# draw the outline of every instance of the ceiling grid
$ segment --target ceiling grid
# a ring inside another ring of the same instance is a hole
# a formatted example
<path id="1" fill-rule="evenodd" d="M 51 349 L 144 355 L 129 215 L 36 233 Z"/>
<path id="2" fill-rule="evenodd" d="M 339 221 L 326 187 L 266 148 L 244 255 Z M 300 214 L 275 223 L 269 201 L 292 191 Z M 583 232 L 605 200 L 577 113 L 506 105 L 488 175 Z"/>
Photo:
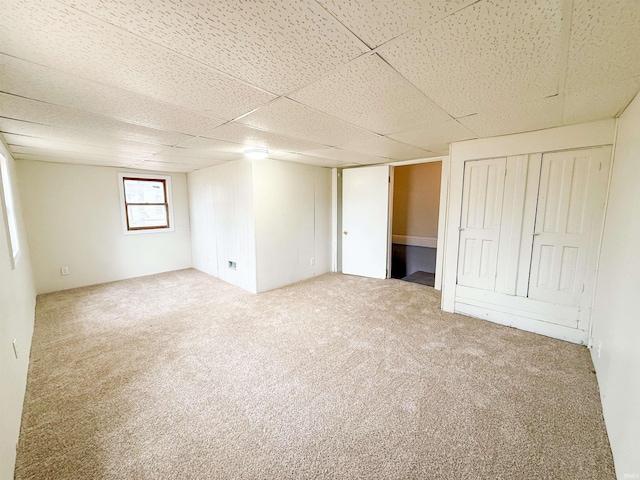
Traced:
<path id="1" fill-rule="evenodd" d="M 237 0 L 9 0 L 0 19 L 0 131 L 16 159 L 134 167 L 162 171 L 190 171 L 241 158 L 245 148 L 264 148 L 275 159 L 328 167 L 376 164 L 446 155 L 451 142 L 541 129 L 609 118 L 618 114 L 640 90 L 640 4 L 637 0 L 335 0 L 256 0 L 249 2 Z"/>

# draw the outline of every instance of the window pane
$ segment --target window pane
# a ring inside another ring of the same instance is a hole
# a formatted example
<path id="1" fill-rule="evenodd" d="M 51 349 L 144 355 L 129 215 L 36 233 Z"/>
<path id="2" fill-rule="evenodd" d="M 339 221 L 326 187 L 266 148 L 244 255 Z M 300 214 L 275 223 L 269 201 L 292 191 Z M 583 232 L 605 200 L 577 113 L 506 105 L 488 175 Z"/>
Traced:
<path id="1" fill-rule="evenodd" d="M 167 212 L 165 206 L 128 205 L 127 205 L 129 226 L 130 229 L 156 227 L 169 227 L 168 223 Z"/>
<path id="2" fill-rule="evenodd" d="M 146 180 L 137 180 L 125 179 L 124 184 L 126 203 L 164 203 L 165 199 L 164 182 L 160 181 Z"/>

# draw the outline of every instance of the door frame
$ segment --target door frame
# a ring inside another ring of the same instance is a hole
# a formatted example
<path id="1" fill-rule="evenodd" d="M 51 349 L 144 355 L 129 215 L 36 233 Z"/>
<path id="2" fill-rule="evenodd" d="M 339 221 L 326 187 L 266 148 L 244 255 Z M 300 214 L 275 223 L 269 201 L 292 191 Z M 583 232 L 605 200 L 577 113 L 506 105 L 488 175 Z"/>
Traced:
<path id="1" fill-rule="evenodd" d="M 446 237 L 446 221 L 448 209 L 448 199 L 450 160 L 450 155 L 443 155 L 443 156 L 424 158 L 406 161 L 393 162 L 388 165 L 394 167 L 437 162 L 442 162 L 441 173 L 438 222 L 438 226 L 436 244 L 436 258 L 434 288 L 437 290 L 442 290 L 444 257 L 444 249 Z M 391 207 L 390 212 L 390 233 L 392 230 L 393 210 Z M 392 245 L 392 239 L 390 236 L 389 241 L 389 248 L 391 251 Z M 389 258 L 389 279 L 391 270 L 391 258 Z M 393 190 L 389 193 L 393 196 Z M 392 186 L 394 184 L 392 175 Z"/>
<path id="2" fill-rule="evenodd" d="M 449 155 L 386 163 L 380 165 L 388 165 L 390 169 L 388 223 L 387 254 L 387 280 L 391 276 L 391 260 L 393 213 L 394 175 L 394 167 L 442 161 L 441 178 L 436 255 L 435 290 L 441 290 L 443 282 L 444 250 L 446 235 L 446 221 L 448 209 L 449 171 Z M 341 214 L 342 210 L 341 173 L 343 169 L 334 168 L 332 196 L 334 232 L 332 250 L 333 263 L 337 272 L 341 272 L 342 232 L 341 227 L 342 221 Z M 358 168 L 374 165 L 360 165 L 346 168 Z"/>

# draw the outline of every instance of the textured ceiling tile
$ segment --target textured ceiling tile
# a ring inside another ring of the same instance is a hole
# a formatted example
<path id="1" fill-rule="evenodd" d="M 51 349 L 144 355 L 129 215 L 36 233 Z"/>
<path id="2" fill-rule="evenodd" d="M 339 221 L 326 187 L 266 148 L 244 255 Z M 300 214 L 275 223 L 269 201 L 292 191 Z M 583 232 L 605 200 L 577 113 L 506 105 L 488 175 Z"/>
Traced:
<path id="1" fill-rule="evenodd" d="M 4 53 L 95 81 L 122 88 L 168 103 L 180 106 L 218 118 L 230 119 L 247 112 L 272 99 L 273 95 L 217 72 L 211 68 L 79 11 L 55 2 L 32 2 L 25 0 L 15 0 L 4 6 L 0 20 L 0 38 Z"/>
<path id="2" fill-rule="evenodd" d="M 177 151 L 198 150 L 206 152 L 207 151 L 216 151 L 232 153 L 236 154 L 244 151 L 246 147 L 237 143 L 202 137 L 196 137 L 182 143 L 171 149 L 165 149 L 165 151 L 173 150 Z"/>
<path id="3" fill-rule="evenodd" d="M 334 146 L 355 141 L 375 138 L 375 134 L 347 123 L 285 98 L 281 98 L 238 120 L 238 122 L 252 127 L 292 136 L 329 146 Z"/>
<path id="4" fill-rule="evenodd" d="M 209 152 L 205 155 L 200 152 L 192 152 L 192 155 L 179 154 L 179 155 L 170 152 L 162 154 L 156 154 L 147 158 L 147 161 L 150 161 L 166 163 L 187 164 L 201 167 L 211 165 L 218 164 L 243 158 L 243 156 L 238 154 L 233 155 L 225 152 Z"/>
<path id="5" fill-rule="evenodd" d="M 562 0 L 484 0 L 462 10 L 432 25 L 382 47 L 378 53 L 404 76 L 417 86 L 449 114 L 455 118 L 478 113 L 490 113 L 497 106 L 505 106 L 514 102 L 523 103 L 533 102 L 558 93 L 561 40 Z"/>
<path id="6" fill-rule="evenodd" d="M 276 160 L 287 161 L 301 164 L 324 167 L 331 168 L 336 167 L 345 163 L 332 159 L 306 155 L 281 152 L 274 152 L 274 154 L 270 154 L 269 158 Z"/>
<path id="7" fill-rule="evenodd" d="M 260 147 L 269 150 L 279 150 L 291 152 L 303 152 L 309 150 L 318 149 L 323 147 L 322 145 L 312 142 L 252 128 L 238 123 L 231 123 L 219 127 L 204 134 L 205 137 L 237 143 L 246 146 Z"/>
<path id="8" fill-rule="evenodd" d="M 432 155 L 431 153 L 421 149 L 395 141 L 385 137 L 376 137 L 376 138 L 363 141 L 346 144 L 341 146 L 342 148 L 380 157 L 387 157 L 393 160 L 408 160 L 420 158 L 425 158 Z"/>
<path id="9" fill-rule="evenodd" d="M 442 122 L 452 118 L 430 100 L 419 90 L 399 74 L 377 55 L 370 55 L 356 60 L 346 67 L 291 95 L 291 99 L 371 131 L 381 134 L 397 132 L 425 122 Z"/>
<path id="10" fill-rule="evenodd" d="M 308 82 L 345 63 L 369 49 L 313 1 L 265 1 L 192 0 L 186 3 L 171 0 L 63 0 L 68 4 L 152 41 L 272 92 L 282 94 Z"/>
<path id="11" fill-rule="evenodd" d="M 70 164 L 95 166 L 116 167 L 123 168 L 129 166 L 131 163 L 131 159 L 124 159 L 120 160 L 116 158 L 90 155 L 74 156 L 63 156 L 59 157 L 55 156 L 47 155 L 19 154 L 13 153 L 14 160 L 29 160 L 33 161 Z"/>
<path id="12" fill-rule="evenodd" d="M 132 142 L 104 135 L 98 132 L 97 133 L 56 127 L 52 126 L 14 120 L 0 117 L 0 132 L 7 134 L 23 135 L 45 139 L 89 145 L 107 147 L 116 147 L 132 151 L 154 153 L 160 151 L 163 147 L 160 145 L 155 145 L 137 142 Z"/>
<path id="13" fill-rule="evenodd" d="M 188 149 L 172 148 L 172 149 L 160 152 L 149 157 L 147 159 L 174 163 L 183 162 L 197 164 L 205 164 L 214 160 L 219 162 L 226 161 L 230 161 L 243 158 L 243 154 L 236 152 L 231 152 L 218 150 Z"/>
<path id="14" fill-rule="evenodd" d="M 11 154 L 17 159 L 26 159 L 57 162 L 58 163 L 71 163 L 88 164 L 93 165 L 97 164 L 105 166 L 120 166 L 129 164 L 136 161 L 140 161 L 142 159 L 134 159 L 127 157 L 120 157 L 113 155 L 103 155 L 84 152 L 53 150 L 39 148 L 18 146 L 10 146 Z"/>
<path id="15" fill-rule="evenodd" d="M 449 155 L 450 145 L 451 144 L 433 144 L 435 145 L 431 145 L 426 149 L 428 150 L 442 156 L 447 155 Z"/>
<path id="16" fill-rule="evenodd" d="M 567 68 L 564 111 L 564 124 L 570 124 L 612 118 L 629 103 L 640 89 L 640 0 L 574 0 L 574 8 Z"/>
<path id="17" fill-rule="evenodd" d="M 475 2 L 477 0 L 393 0 L 317 0 L 331 13 L 372 48 L 380 45 L 408 31 L 432 23 L 465 6 Z"/>
<path id="18" fill-rule="evenodd" d="M 0 83 L 5 92 L 50 103 L 74 108 L 110 117 L 126 122 L 148 127 L 193 135 L 198 135 L 223 123 L 224 120 L 207 116 L 128 91 L 93 82 L 49 68 L 0 54 Z"/>
<path id="19" fill-rule="evenodd" d="M 424 125 L 412 130 L 407 131 L 390 135 L 389 137 L 408 144 L 428 150 L 434 151 L 431 146 L 469 139 L 476 138 L 475 134 L 455 120 L 432 124 Z"/>
<path id="20" fill-rule="evenodd" d="M 171 145 L 187 140 L 192 137 L 182 134 L 157 130 L 127 123 L 74 109 L 54 105 L 46 103 L 0 93 L 0 115 L 5 118 L 76 130 L 92 132 L 127 140 L 145 143 Z"/>
<path id="21" fill-rule="evenodd" d="M 38 148 L 49 151 L 53 151 L 58 150 L 68 152 L 87 153 L 97 155 L 103 155 L 107 156 L 112 155 L 120 158 L 143 159 L 151 155 L 153 153 L 133 150 L 124 145 L 115 144 L 108 146 L 98 146 L 36 137 L 4 133 L 3 136 L 7 144 L 11 146 L 18 146 Z"/>
<path id="22" fill-rule="evenodd" d="M 558 96 L 523 105 L 514 105 L 486 113 L 482 113 L 458 119 L 459 122 L 482 137 L 497 136 L 556 127 L 562 125 L 562 101 Z"/>
<path id="23" fill-rule="evenodd" d="M 169 163 L 153 161 L 146 161 L 130 165 L 129 167 L 135 169 L 150 170 L 162 172 L 186 173 L 222 163 L 224 162 L 213 162 L 209 164 L 200 164 L 174 163 Z"/>
<path id="24" fill-rule="evenodd" d="M 389 158 L 363 154 L 363 153 L 345 150 L 332 147 L 330 148 L 315 150 L 306 152 L 307 155 L 315 156 L 333 159 L 344 163 L 365 164 L 387 163 L 391 160 Z"/>
<path id="25" fill-rule="evenodd" d="M 92 146 L 66 142 L 62 142 L 10 134 L 5 134 L 5 139 L 10 148 L 16 152 L 59 156 L 58 153 L 62 155 L 93 155 L 107 157 L 111 157 L 119 159 L 142 160 L 153 154 L 146 152 L 139 152 L 131 151 L 115 148 L 109 148 Z"/>

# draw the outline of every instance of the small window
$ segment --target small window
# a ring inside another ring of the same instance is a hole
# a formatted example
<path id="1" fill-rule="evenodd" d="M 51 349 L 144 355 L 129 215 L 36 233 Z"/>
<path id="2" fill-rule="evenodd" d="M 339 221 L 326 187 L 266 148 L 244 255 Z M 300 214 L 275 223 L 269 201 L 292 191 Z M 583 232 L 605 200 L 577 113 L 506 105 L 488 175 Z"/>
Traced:
<path id="1" fill-rule="evenodd" d="M 170 204 L 170 177 L 135 174 L 120 174 L 121 197 L 123 201 L 123 226 L 126 233 L 161 231 L 172 230 L 172 218 Z"/>
<path id="2" fill-rule="evenodd" d="M 2 183 L 2 207 L 5 219 L 5 226 L 8 232 L 7 237 L 12 257 L 12 268 L 14 268 L 19 254 L 19 242 L 17 225 L 14 199 L 11 180 L 9 174 L 9 166 L 7 158 L 0 152 L 0 175 Z"/>

